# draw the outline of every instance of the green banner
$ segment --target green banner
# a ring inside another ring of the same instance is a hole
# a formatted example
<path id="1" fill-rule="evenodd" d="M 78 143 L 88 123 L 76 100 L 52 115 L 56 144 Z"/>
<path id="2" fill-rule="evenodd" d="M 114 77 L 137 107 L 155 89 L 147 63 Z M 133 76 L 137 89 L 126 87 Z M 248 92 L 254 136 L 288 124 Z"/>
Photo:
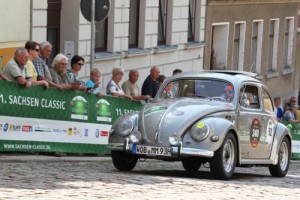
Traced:
<path id="1" fill-rule="evenodd" d="M 38 86 L 34 86 L 28 89 L 21 85 L 5 81 L 0 81 L 0 151 L 51 152 L 93 153 L 108 153 L 107 145 L 108 141 L 108 133 L 111 126 L 118 117 L 124 114 L 141 110 L 142 103 L 138 101 L 131 101 L 127 99 L 108 96 L 104 96 L 100 98 L 96 95 L 78 91 L 62 91 L 55 88 L 49 88 L 46 90 L 42 87 Z"/>
<path id="2" fill-rule="evenodd" d="M 289 122 L 281 120 L 283 121 L 280 122 L 287 126 L 288 129 L 292 136 L 292 158 L 296 159 L 300 159 L 300 124 L 296 123 Z"/>

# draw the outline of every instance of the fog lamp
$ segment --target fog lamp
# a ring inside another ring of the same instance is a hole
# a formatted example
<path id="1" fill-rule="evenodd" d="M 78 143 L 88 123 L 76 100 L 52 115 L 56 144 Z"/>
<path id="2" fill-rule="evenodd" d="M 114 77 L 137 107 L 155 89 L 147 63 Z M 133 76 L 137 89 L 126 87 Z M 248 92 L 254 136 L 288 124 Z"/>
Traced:
<path id="1" fill-rule="evenodd" d="M 130 134 L 130 141 L 133 143 L 138 143 L 141 139 L 141 133 L 138 131 L 132 131 Z"/>

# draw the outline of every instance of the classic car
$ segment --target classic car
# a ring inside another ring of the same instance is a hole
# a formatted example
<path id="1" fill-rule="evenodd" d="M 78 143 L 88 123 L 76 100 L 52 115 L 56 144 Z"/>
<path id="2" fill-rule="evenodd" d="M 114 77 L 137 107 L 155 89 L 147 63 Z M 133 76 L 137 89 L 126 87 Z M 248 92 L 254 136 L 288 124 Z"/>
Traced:
<path id="1" fill-rule="evenodd" d="M 174 76 L 165 81 L 152 101 L 144 105 L 141 111 L 121 116 L 113 125 L 109 134 L 109 142 L 108 146 L 111 150 L 111 155 L 114 166 L 119 170 L 124 171 L 132 170 L 140 158 L 158 159 L 165 161 L 181 161 L 185 170 L 194 172 L 198 171 L 202 164 L 209 163 L 211 174 L 215 179 L 228 180 L 233 176 L 235 167 L 264 165 L 269 167 L 270 174 L 275 177 L 284 177 L 288 171 L 291 154 L 291 136 L 286 126 L 278 122 L 275 116 L 273 100 L 267 88 L 256 78 L 256 74 L 248 72 L 226 71 L 203 71 L 198 73 L 182 73 Z"/>

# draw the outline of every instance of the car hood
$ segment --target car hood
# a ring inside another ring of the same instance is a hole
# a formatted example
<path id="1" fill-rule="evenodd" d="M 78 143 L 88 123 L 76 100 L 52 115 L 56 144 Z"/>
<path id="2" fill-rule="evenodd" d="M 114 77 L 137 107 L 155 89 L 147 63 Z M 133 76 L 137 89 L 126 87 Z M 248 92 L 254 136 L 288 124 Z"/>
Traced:
<path id="1" fill-rule="evenodd" d="M 172 135 L 181 135 L 186 132 L 189 127 L 197 121 L 205 116 L 213 113 L 225 111 L 229 111 L 233 109 L 233 105 L 226 103 L 212 100 L 208 99 L 204 99 L 182 98 L 182 99 L 159 101 L 160 102 L 146 104 L 140 113 L 139 120 L 139 128 L 143 134 L 146 143 L 150 143 L 162 141 L 168 138 Z"/>

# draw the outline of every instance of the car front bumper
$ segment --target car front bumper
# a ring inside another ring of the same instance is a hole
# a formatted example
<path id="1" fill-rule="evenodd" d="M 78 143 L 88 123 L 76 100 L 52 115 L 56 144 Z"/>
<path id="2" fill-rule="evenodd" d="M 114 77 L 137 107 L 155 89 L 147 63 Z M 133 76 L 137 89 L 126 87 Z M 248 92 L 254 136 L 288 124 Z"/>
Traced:
<path id="1" fill-rule="evenodd" d="M 191 148 L 183 147 L 182 142 L 178 142 L 180 143 L 176 146 L 172 146 L 171 149 L 171 157 L 178 157 L 195 156 L 202 157 L 211 158 L 214 156 L 214 152 L 212 151 L 201 149 Z M 112 150 L 123 151 L 127 151 L 125 152 L 132 153 L 133 151 L 133 145 L 135 144 L 131 144 L 129 141 L 129 139 L 126 139 L 124 143 L 114 143 L 108 144 L 108 148 Z M 146 156 L 153 157 L 153 155 L 147 155 L 146 153 Z M 160 157 L 162 157 L 161 154 Z"/>

